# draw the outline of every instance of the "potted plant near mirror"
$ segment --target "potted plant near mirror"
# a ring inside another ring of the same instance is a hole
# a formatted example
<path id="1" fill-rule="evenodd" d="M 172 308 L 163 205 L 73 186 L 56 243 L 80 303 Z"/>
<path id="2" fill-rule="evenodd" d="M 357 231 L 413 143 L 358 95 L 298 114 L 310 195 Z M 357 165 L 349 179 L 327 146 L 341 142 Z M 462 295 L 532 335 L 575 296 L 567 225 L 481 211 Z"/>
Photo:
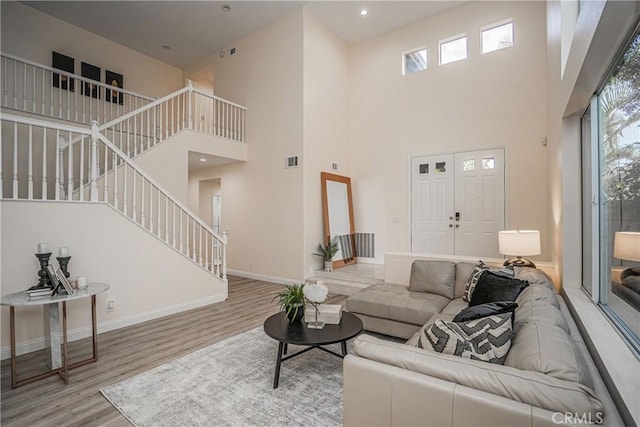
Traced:
<path id="1" fill-rule="evenodd" d="M 324 269 L 326 272 L 333 271 L 333 262 L 332 260 L 334 256 L 338 251 L 339 247 L 336 237 L 328 243 L 324 245 L 320 244 L 318 245 L 318 249 L 319 253 L 315 253 L 313 255 L 322 256 L 324 260 Z"/>
<path id="2" fill-rule="evenodd" d="M 303 291 L 304 283 L 295 283 L 286 285 L 285 289 L 274 296 L 272 302 L 277 300 L 280 310 L 286 313 L 286 317 L 288 318 L 290 323 L 297 322 L 301 320 L 304 314 L 304 304 L 305 300 Z"/>

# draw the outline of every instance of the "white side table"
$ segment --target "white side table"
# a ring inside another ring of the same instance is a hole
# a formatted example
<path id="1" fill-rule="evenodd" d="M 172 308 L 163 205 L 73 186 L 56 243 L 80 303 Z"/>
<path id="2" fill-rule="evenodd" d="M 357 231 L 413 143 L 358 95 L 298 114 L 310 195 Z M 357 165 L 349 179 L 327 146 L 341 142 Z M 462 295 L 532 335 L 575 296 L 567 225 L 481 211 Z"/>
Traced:
<path id="1" fill-rule="evenodd" d="M 48 298 L 29 300 L 26 290 L 4 296 L 0 300 L 0 305 L 9 306 L 10 310 L 11 366 L 11 380 L 13 388 L 57 374 L 68 384 L 68 370 L 97 361 L 98 357 L 97 348 L 97 330 L 96 295 L 108 290 L 110 286 L 106 283 L 89 283 L 87 288 L 83 290 L 77 290 L 71 295 L 58 295 Z M 43 306 L 49 315 L 49 332 L 51 343 L 50 347 L 51 355 L 51 367 L 49 371 L 19 380 L 17 379 L 16 366 L 15 308 L 24 306 Z M 67 327 L 66 302 L 81 299 L 91 297 L 93 352 L 92 357 L 70 364 L 68 363 L 67 346 Z M 62 328 L 60 324 L 60 306 L 62 306 Z M 59 339 L 62 331 L 62 355 Z"/>

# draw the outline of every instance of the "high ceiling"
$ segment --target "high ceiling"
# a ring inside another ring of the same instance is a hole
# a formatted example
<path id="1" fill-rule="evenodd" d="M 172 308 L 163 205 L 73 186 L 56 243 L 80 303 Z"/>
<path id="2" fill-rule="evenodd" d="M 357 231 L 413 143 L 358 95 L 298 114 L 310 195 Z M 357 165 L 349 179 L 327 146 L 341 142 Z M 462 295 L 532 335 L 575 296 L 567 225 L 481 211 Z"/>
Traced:
<path id="1" fill-rule="evenodd" d="M 357 42 L 384 33 L 458 5 L 464 1 L 245 1 L 219 1 L 24 1 L 27 5 L 123 45 L 182 69 L 197 67 L 234 41 L 303 5 L 324 22 L 340 37 L 348 43 Z M 232 10 L 224 11 L 222 5 L 229 5 Z M 360 14 L 363 8 L 369 12 L 365 17 Z"/>

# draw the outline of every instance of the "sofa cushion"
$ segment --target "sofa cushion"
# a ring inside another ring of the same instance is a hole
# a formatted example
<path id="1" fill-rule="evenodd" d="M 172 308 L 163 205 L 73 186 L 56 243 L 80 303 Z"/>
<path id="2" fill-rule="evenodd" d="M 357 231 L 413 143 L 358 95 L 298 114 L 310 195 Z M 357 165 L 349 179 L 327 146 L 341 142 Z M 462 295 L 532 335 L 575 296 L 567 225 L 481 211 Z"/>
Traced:
<path id="1" fill-rule="evenodd" d="M 550 323 L 559 327 L 569 334 L 570 332 L 569 326 L 564 316 L 560 310 L 556 292 L 543 285 L 537 284 L 530 285 L 522 291 L 516 300 L 518 306 L 515 311 L 515 315 L 513 325 L 514 333 L 516 333 L 526 324 L 534 321 Z"/>
<path id="2" fill-rule="evenodd" d="M 371 286 L 350 296 L 347 300 L 347 309 L 351 312 L 365 314 L 369 316 L 387 319 L 418 325 L 424 325 L 434 313 L 438 313 L 448 304 L 449 300 L 442 296 L 424 292 L 412 292 L 405 285 L 385 284 Z"/>
<path id="3" fill-rule="evenodd" d="M 593 389 L 593 384 L 586 361 L 567 332 L 559 327 L 548 322 L 533 321 L 522 326 L 518 332 L 513 335 L 511 348 L 505 361 L 504 365 L 527 371 L 534 371 L 549 375 L 557 379 L 580 383 Z"/>
<path id="4" fill-rule="evenodd" d="M 412 263 L 409 286 L 410 290 L 416 292 L 427 292 L 443 296 L 450 299 L 454 299 L 454 286 L 456 267 L 454 262 L 446 261 L 424 260 L 416 260 Z"/>
<path id="5" fill-rule="evenodd" d="M 454 322 L 463 322 L 498 314 L 507 313 L 513 313 L 518 305 L 513 302 L 507 302 L 504 301 L 500 302 L 495 302 L 482 304 L 466 308 L 459 312 L 453 319 Z"/>
<path id="6" fill-rule="evenodd" d="M 468 306 L 473 306 L 489 302 L 506 301 L 515 301 L 518 296 L 523 289 L 528 286 L 528 282 L 519 279 L 511 278 L 489 271 L 484 271 L 479 278 L 471 296 L 471 300 Z"/>
<path id="7" fill-rule="evenodd" d="M 418 347 L 433 350 L 437 352 L 455 355 L 465 358 L 500 364 L 504 363 L 508 351 L 511 344 L 511 334 L 512 328 L 511 313 L 506 313 L 463 322 L 445 322 L 439 319 L 434 322 L 429 328 L 424 329 L 417 343 Z"/>
<path id="8" fill-rule="evenodd" d="M 468 307 L 468 303 L 461 298 L 452 299 L 442 311 L 442 313 L 445 313 L 455 315 L 459 313 L 462 310 Z"/>

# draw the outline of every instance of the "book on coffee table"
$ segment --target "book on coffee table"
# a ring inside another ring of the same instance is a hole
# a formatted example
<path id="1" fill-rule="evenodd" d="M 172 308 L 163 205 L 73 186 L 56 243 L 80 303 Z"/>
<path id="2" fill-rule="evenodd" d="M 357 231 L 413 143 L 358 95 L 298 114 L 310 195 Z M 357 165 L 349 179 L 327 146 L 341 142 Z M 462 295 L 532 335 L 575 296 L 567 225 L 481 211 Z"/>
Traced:
<path id="1" fill-rule="evenodd" d="M 318 304 L 318 321 L 323 322 L 327 324 L 339 324 L 341 320 L 342 312 L 342 305 L 326 304 Z M 313 305 L 309 304 L 305 307 L 305 313 L 304 318 L 305 322 L 310 322 L 315 321 L 315 309 Z"/>

